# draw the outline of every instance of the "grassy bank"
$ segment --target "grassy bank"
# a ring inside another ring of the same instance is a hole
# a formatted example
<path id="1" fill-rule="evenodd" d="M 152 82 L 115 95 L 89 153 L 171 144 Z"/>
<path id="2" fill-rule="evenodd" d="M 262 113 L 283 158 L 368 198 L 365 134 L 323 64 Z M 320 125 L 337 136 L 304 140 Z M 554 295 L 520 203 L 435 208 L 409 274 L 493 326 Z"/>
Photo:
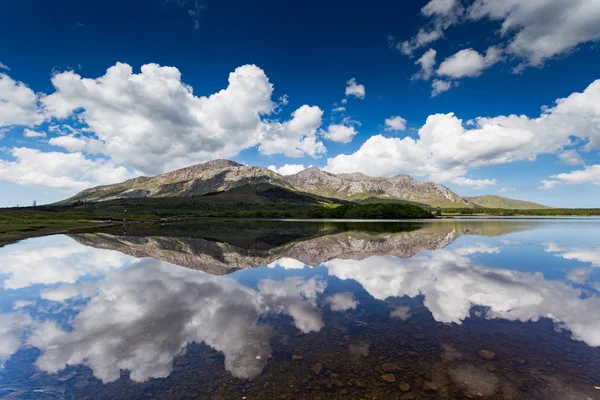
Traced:
<path id="1" fill-rule="evenodd" d="M 541 209 L 515 209 L 493 208 L 442 208 L 442 215 L 447 216 L 549 216 L 600 216 L 600 208 L 585 209 L 581 208 L 571 209 L 563 208 Z"/>
<path id="2" fill-rule="evenodd" d="M 106 202 L 61 206 L 39 206 L 34 208 L 0 209 L 0 246 L 26 238 L 56 233 L 66 233 L 75 229 L 122 224 L 125 219 L 128 223 L 154 223 L 165 221 L 191 219 L 201 217 L 226 218 L 325 218 L 360 219 L 432 218 L 432 214 L 420 207 L 406 204 L 335 204 L 314 202 L 309 204 L 288 199 L 264 199 L 260 202 L 246 202 L 212 203 L 190 199 L 175 201 L 171 199 L 129 199 Z"/>

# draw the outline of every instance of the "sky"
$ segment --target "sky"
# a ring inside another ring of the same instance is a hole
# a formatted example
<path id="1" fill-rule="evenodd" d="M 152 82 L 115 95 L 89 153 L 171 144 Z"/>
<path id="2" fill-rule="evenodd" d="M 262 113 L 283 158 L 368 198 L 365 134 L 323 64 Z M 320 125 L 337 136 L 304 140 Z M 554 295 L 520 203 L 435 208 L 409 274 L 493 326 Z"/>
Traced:
<path id="1" fill-rule="evenodd" d="M 304 2 L 211 0 L 79 1 L 7 0 L 0 19 L 0 57 L 0 207 L 56 202 L 88 187 L 114 183 L 142 175 L 149 176 L 222 157 L 288 174 L 313 165 L 331 173 L 354 172 L 387 177 L 402 174 L 442 183 L 463 196 L 497 194 L 558 207 L 600 207 L 600 2 L 596 0 L 490 0 L 372 1 L 365 3 L 332 0 Z"/>

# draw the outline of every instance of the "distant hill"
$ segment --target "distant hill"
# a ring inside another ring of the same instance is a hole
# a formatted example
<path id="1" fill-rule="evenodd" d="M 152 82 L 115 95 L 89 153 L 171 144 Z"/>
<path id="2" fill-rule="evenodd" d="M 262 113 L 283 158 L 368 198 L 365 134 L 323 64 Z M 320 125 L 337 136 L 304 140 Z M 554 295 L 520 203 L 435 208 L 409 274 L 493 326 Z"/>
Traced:
<path id="1" fill-rule="evenodd" d="M 553 207 L 551 207 L 528 201 L 518 200 L 496 195 L 483 195 L 485 196 L 465 197 L 465 198 L 479 207 L 488 208 L 518 209 L 549 209 Z"/>

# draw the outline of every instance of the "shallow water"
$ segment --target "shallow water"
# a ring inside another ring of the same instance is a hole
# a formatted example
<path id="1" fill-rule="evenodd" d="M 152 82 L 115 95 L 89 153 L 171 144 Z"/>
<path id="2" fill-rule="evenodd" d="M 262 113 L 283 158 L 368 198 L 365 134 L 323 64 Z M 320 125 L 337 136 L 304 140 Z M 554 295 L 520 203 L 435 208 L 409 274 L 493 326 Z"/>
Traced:
<path id="1" fill-rule="evenodd" d="M 537 220 L 510 219 L 380 223 L 213 221 L 184 225 L 167 225 L 157 228 L 129 226 L 97 232 L 36 238 L 0 248 L 0 399 L 158 398 L 197 399 L 326 399 L 337 398 L 376 399 L 500 398 L 515 399 L 599 399 L 600 391 L 600 219 Z"/>

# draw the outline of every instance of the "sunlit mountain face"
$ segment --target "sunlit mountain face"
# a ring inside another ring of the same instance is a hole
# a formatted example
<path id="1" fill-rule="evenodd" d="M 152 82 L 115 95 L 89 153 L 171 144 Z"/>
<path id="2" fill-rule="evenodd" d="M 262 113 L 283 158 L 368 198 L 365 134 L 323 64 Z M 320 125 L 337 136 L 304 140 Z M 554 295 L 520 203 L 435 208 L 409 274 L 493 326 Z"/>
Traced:
<path id="1" fill-rule="evenodd" d="M 600 396 L 600 245 L 594 233 L 600 226 L 600 220 L 477 220 L 369 224 L 232 222 L 227 227 L 170 225 L 151 230 L 133 227 L 97 233 L 43 237 L 0 248 L 0 398 L 284 398 L 495 398 L 594 399 Z"/>

